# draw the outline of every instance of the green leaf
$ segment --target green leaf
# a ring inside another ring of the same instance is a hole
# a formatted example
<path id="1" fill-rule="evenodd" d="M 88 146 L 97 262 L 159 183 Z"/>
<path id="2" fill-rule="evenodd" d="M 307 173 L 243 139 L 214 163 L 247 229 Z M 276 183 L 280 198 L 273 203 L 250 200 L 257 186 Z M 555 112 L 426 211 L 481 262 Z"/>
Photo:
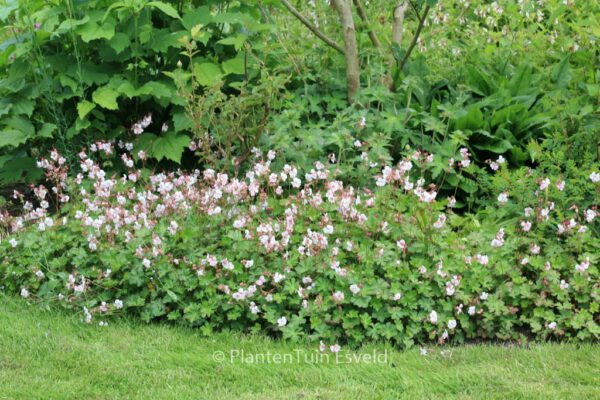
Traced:
<path id="1" fill-rule="evenodd" d="M 176 10 L 172 5 L 158 1 L 152 1 L 146 4 L 148 5 L 148 6 L 156 8 L 172 18 L 181 19 L 181 18 Z"/>
<path id="2" fill-rule="evenodd" d="M 569 61 L 570 59 L 570 55 L 567 55 L 561 62 L 554 66 L 552 73 L 552 79 L 556 84 L 558 88 L 564 88 L 568 85 L 572 78 Z"/>
<path id="3" fill-rule="evenodd" d="M 179 40 L 179 39 L 187 33 L 184 31 L 172 32 L 168 29 L 154 29 L 152 33 L 152 42 L 151 46 L 155 51 L 162 52 L 167 52 L 170 47 L 177 48 L 183 47 Z"/>
<path id="4" fill-rule="evenodd" d="M 87 114 L 93 109 L 97 106 L 93 103 L 86 100 L 82 100 L 77 106 L 78 115 L 80 119 L 84 119 Z"/>
<path id="5" fill-rule="evenodd" d="M 190 12 L 184 14 L 182 23 L 185 29 L 189 31 L 195 26 L 200 24 L 202 25 L 206 25 L 212 21 L 212 16 L 210 10 L 208 6 L 202 6 Z"/>
<path id="6" fill-rule="evenodd" d="M 54 124 L 50 123 L 44 123 L 40 129 L 38 130 L 37 135 L 39 137 L 47 138 L 51 138 L 53 137 L 53 133 L 57 128 L 58 127 Z"/>
<path id="7" fill-rule="evenodd" d="M 150 95 L 155 98 L 170 98 L 173 94 L 173 90 L 169 86 L 164 83 L 157 81 L 150 81 L 145 84 L 136 91 L 137 95 Z"/>
<path id="8" fill-rule="evenodd" d="M 244 59 L 241 57 L 237 57 L 232 59 L 231 59 L 224 62 L 222 64 L 223 69 L 226 74 L 240 74 L 240 75 L 245 73 Z"/>
<path id="9" fill-rule="evenodd" d="M 16 147 L 21 144 L 26 142 L 29 137 L 28 133 L 12 129 L 8 130 L 0 131 L 0 148 L 10 146 Z"/>
<path id="10" fill-rule="evenodd" d="M 94 102 L 104 108 L 111 110 L 117 110 L 118 106 L 117 99 L 120 94 L 111 87 L 107 85 L 99 88 L 92 94 L 92 98 Z"/>
<path id="11" fill-rule="evenodd" d="M 29 119 L 19 116 L 15 116 L 4 121 L 7 126 L 23 133 L 29 137 L 35 135 L 35 128 Z"/>
<path id="12" fill-rule="evenodd" d="M 6 162 L 0 170 L 0 182 L 14 182 L 21 181 L 25 175 L 28 181 L 34 181 L 42 176 L 42 170 L 36 167 L 36 160 L 30 157 L 24 156 L 17 156 Z M 2 132 L 0 132 L 0 141 L 2 136 Z"/>
<path id="13" fill-rule="evenodd" d="M 185 112 L 177 112 L 179 113 L 174 113 L 173 116 L 174 128 L 175 132 L 179 132 L 185 130 L 189 130 L 193 127 L 193 123 L 192 122 Z"/>
<path id="14" fill-rule="evenodd" d="M 229 45 L 233 45 L 236 50 L 239 51 L 247 40 L 247 36 L 243 34 L 239 34 L 235 36 L 228 37 L 217 42 L 218 44 Z"/>
<path id="15" fill-rule="evenodd" d="M 129 47 L 131 42 L 130 41 L 129 36 L 121 32 L 117 32 L 109 41 L 108 43 L 111 48 L 118 54 L 119 54 L 124 51 L 127 47 Z"/>
<path id="16" fill-rule="evenodd" d="M 178 135 L 173 132 L 169 132 L 163 136 L 156 138 L 152 145 L 152 156 L 160 161 L 164 158 L 171 160 L 179 164 L 181 161 L 181 157 L 184 150 L 188 145 L 190 141 L 189 137 L 185 135 Z"/>
<path id="17" fill-rule="evenodd" d="M 220 68 L 216 65 L 212 63 L 201 63 L 194 65 L 194 75 L 197 80 L 201 85 L 210 87 L 215 85 L 220 82 L 223 74 Z"/>
<path id="18" fill-rule="evenodd" d="M 90 21 L 83 25 L 77 29 L 77 33 L 80 35 L 82 40 L 87 43 L 93 40 L 101 39 L 101 38 L 109 40 L 115 35 L 115 23 L 108 19 L 103 21 L 101 25 L 94 21 Z"/>
<path id="19" fill-rule="evenodd" d="M 27 117 L 31 117 L 32 114 L 35 106 L 35 102 L 31 100 L 22 99 L 15 102 L 12 107 L 12 113 L 15 115 L 21 115 L 19 114 L 27 115 Z"/>

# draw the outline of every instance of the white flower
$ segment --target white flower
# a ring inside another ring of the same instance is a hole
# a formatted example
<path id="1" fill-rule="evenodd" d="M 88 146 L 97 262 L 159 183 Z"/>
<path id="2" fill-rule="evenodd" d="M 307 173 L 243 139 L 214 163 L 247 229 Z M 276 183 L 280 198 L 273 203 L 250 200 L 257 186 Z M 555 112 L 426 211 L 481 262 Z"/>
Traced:
<path id="1" fill-rule="evenodd" d="M 591 209 L 587 209 L 584 213 L 586 221 L 589 223 L 590 223 L 594 220 L 596 216 L 596 212 L 595 211 Z"/>
<path id="2" fill-rule="evenodd" d="M 433 309 L 429 315 L 429 319 L 432 324 L 436 324 L 438 320 L 438 316 L 436 311 L 434 310 Z"/>
<path id="3" fill-rule="evenodd" d="M 470 315 L 474 315 L 476 312 L 476 307 L 474 306 L 470 306 L 468 309 L 468 314 Z"/>
<path id="4" fill-rule="evenodd" d="M 592 182 L 596 183 L 600 182 L 600 173 L 592 172 L 589 176 Z"/>
<path id="5" fill-rule="evenodd" d="M 552 321 L 549 325 L 548 323 L 548 328 L 551 330 L 555 330 L 557 325 L 557 323 L 553 321 L 553 323 Z"/>
<path id="6" fill-rule="evenodd" d="M 286 317 L 284 316 L 283 316 L 277 320 L 277 323 L 279 327 L 284 327 L 287 323 L 288 322 Z"/>
<path id="7" fill-rule="evenodd" d="M 23 289 L 21 290 L 20 295 L 24 298 L 28 298 L 30 295 L 29 291 L 25 288 L 21 288 Z"/>
<path id="8" fill-rule="evenodd" d="M 423 347 L 420 347 L 420 355 L 422 356 L 426 356 L 427 354 L 427 349 Z"/>
<path id="9" fill-rule="evenodd" d="M 333 297 L 336 302 L 340 302 L 344 300 L 345 296 L 343 292 L 339 291 L 337 291 L 333 293 Z"/>
<path id="10" fill-rule="evenodd" d="M 16 239 L 13 238 L 9 240 L 9 244 L 14 248 L 16 248 L 18 243 L 16 240 Z"/>
<path id="11" fill-rule="evenodd" d="M 587 258 L 582 262 L 580 264 L 576 264 L 576 268 L 575 266 L 576 271 L 583 272 L 584 272 L 588 269 L 590 265 L 590 261 L 589 257 L 585 257 Z"/>
<path id="12" fill-rule="evenodd" d="M 44 273 L 40 270 L 37 270 L 35 274 L 37 278 L 42 279 L 44 277 Z"/>
<path id="13" fill-rule="evenodd" d="M 122 300 L 116 299 L 114 302 L 114 307 L 117 309 L 122 309 L 124 305 Z"/>
<path id="14" fill-rule="evenodd" d="M 507 192 L 502 192 L 498 197 L 498 202 L 501 204 L 505 204 L 508 200 L 509 195 L 508 194 Z"/>
<path id="15" fill-rule="evenodd" d="M 360 288 L 358 285 L 354 284 L 350 286 L 350 290 L 354 295 L 355 293 L 355 295 L 359 293 L 361 289 Z"/>
<path id="16" fill-rule="evenodd" d="M 482 292 L 481 296 L 480 294 L 480 299 L 485 301 L 485 299 L 486 301 L 489 295 L 487 292 Z"/>
<path id="17" fill-rule="evenodd" d="M 564 280 L 561 280 L 560 283 L 560 288 L 561 290 L 565 290 L 569 288 L 569 284 Z"/>
<path id="18" fill-rule="evenodd" d="M 446 221 L 446 216 L 443 214 L 439 214 L 438 219 L 434 224 L 434 228 L 439 229 L 443 227 Z"/>
<path id="19" fill-rule="evenodd" d="M 330 346 L 330 351 L 334 353 L 338 353 L 341 349 L 340 345 L 336 343 L 335 345 Z"/>
<path id="20" fill-rule="evenodd" d="M 400 292 L 394 294 L 393 299 L 395 301 L 399 301 L 401 299 L 402 295 Z"/>
<path id="21" fill-rule="evenodd" d="M 448 325 L 447 323 L 449 329 L 455 329 L 457 325 L 457 321 L 454 319 L 452 319 L 448 321 Z"/>

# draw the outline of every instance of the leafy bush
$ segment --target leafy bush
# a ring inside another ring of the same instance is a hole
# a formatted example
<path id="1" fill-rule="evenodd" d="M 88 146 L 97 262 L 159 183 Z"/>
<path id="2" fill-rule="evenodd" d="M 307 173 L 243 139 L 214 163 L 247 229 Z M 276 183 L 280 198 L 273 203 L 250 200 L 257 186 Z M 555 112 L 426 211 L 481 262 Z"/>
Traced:
<path id="1" fill-rule="evenodd" d="M 598 338 L 599 279 L 598 203 L 600 192 L 600 164 L 586 170 L 571 167 L 558 171 L 548 161 L 537 171 L 521 169 L 511 173 L 502 163 L 492 180 L 498 201 L 477 215 L 458 215 L 452 212 L 453 198 L 438 198 L 435 186 L 427 186 L 422 179 L 422 166 L 432 162 L 433 157 L 416 151 L 393 167 L 380 168 L 370 184 L 360 189 L 341 183 L 336 164 L 318 164 L 304 173 L 289 165 L 273 170 L 277 160 L 273 151 L 263 159 L 257 151 L 253 167 L 242 180 L 212 171 L 147 174 L 136 169 L 127 150 L 118 150 L 128 172 L 121 178 L 107 174 L 99 164 L 115 156 L 112 143 L 99 143 L 96 154 L 81 153 L 81 170 L 76 179 L 68 179 L 65 160 L 56 152 L 40 163 L 54 187 L 36 187 L 37 204 L 25 203 L 23 217 L 2 217 L 15 233 L 1 244 L 0 279 L 5 289 L 33 301 L 53 301 L 81 311 L 86 322 L 103 321 L 111 315 L 127 312 L 148 321 L 158 319 L 181 321 L 200 328 L 204 334 L 224 329 L 269 333 L 293 340 L 308 338 L 328 344 L 358 344 L 366 339 L 387 340 L 402 346 L 434 341 L 458 343 L 478 339 L 575 338 L 581 340 Z M 48 211 L 50 196 L 56 196 L 62 212 L 53 216 Z"/>
<path id="2" fill-rule="evenodd" d="M 76 154 L 81 146 L 89 146 L 96 141 L 117 138 L 124 141 L 133 141 L 132 126 L 145 115 L 153 115 L 145 131 L 154 134 L 145 136 L 141 144 L 150 158 L 178 163 L 189 142 L 192 124 L 185 110 L 185 100 L 180 95 L 172 74 L 181 69 L 190 70 L 198 82 L 197 95 L 221 81 L 225 92 L 231 97 L 243 83 L 254 82 L 260 67 L 250 53 L 260 51 L 260 42 L 253 46 L 256 38 L 269 27 L 259 22 L 258 9 L 250 2 L 229 5 L 227 1 L 208 2 L 176 1 L 168 2 L 143 0 L 111 1 L 89 1 L 67 0 L 50 5 L 44 1 L 10 1 L 0 4 L 0 21 L 5 41 L 0 47 L 0 96 L 0 183 L 34 182 L 41 177 L 34 161 L 55 146 L 62 152 L 69 163 L 76 162 Z M 195 48 L 190 60 L 185 50 L 192 35 Z"/>

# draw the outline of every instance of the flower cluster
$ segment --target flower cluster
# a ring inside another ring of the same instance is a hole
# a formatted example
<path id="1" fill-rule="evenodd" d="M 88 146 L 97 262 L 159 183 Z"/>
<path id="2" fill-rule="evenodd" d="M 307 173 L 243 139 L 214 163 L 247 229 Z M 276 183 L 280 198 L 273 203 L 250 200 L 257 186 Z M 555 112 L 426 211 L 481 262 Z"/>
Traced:
<path id="1" fill-rule="evenodd" d="M 420 166 L 433 162 L 433 155 L 417 152 L 375 173 L 373 187 L 353 188 L 335 173 L 335 165 L 318 162 L 302 177 L 298 167 L 286 164 L 276 170 L 276 153 L 260 154 L 242 178 L 211 170 L 146 174 L 136 168 L 131 146 L 97 142 L 90 152 L 80 152 L 79 174 L 69 179 L 65 161 L 56 151 L 40 163 L 51 186 L 33 187 L 34 203 L 25 200 L 20 217 L 2 216 L 3 222 L 9 221 L 12 235 L 1 245 L 8 249 L 0 259 L 0 283 L 27 299 L 56 299 L 71 307 L 79 307 L 86 323 L 115 313 L 128 312 L 148 320 L 160 318 L 181 319 L 208 332 L 217 329 L 260 329 L 279 332 L 285 337 L 311 336 L 327 343 L 357 344 L 366 338 L 385 338 L 399 343 L 463 341 L 470 338 L 519 338 L 522 331 L 541 336 L 591 337 L 599 332 L 594 317 L 598 304 L 597 184 L 594 173 L 586 180 L 590 200 L 579 207 L 564 197 L 571 185 L 529 172 L 508 184 L 498 198 L 504 207 L 491 207 L 488 213 L 503 220 L 499 230 L 497 219 L 472 223 L 446 206 L 453 199 L 439 199 L 435 186 L 427 185 L 419 175 Z M 98 151 L 122 161 L 126 172 L 119 176 L 108 174 L 94 158 Z M 51 215 L 48 197 L 54 195 L 56 203 L 70 205 Z M 461 168 L 469 167 L 469 152 L 461 151 Z"/>

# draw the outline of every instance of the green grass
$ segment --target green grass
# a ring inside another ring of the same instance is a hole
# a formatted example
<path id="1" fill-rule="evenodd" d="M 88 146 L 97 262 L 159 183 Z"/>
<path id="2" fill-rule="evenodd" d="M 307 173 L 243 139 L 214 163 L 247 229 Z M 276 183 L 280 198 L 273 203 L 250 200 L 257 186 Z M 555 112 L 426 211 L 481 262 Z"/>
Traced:
<path id="1" fill-rule="evenodd" d="M 297 348 L 305 354 L 315 354 L 314 346 L 292 344 L 261 337 L 250 337 L 233 334 L 221 334 L 205 339 L 192 330 L 161 325 L 145 325 L 129 320 L 112 321 L 108 327 L 85 325 L 79 321 L 79 316 L 58 311 L 44 311 L 21 300 L 0 296 L 0 399 L 335 399 L 417 399 L 421 398 L 466 399 L 600 399 L 600 345 L 534 345 L 528 349 L 503 346 L 466 346 L 449 348 L 449 355 L 420 356 L 418 350 L 396 351 L 382 345 L 367 346 L 356 354 L 388 351 L 388 362 L 381 364 L 370 363 L 295 362 Z M 230 363 L 229 357 L 231 349 L 252 353 L 288 354 L 294 362 L 250 364 L 237 359 Z M 222 351 L 227 359 L 224 363 L 212 360 L 215 351 Z"/>

